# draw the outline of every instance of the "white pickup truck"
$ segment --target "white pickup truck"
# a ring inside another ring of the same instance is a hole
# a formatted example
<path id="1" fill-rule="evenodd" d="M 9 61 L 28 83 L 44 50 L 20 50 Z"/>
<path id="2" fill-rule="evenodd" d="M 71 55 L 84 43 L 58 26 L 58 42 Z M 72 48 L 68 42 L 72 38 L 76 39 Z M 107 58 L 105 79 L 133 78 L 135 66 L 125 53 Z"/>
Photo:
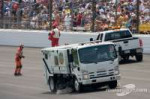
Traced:
<path id="1" fill-rule="evenodd" d="M 128 29 L 117 29 L 119 30 L 114 30 L 104 31 L 99 33 L 96 40 L 101 40 L 102 42 L 111 41 L 116 44 L 118 51 L 120 56 L 120 60 L 125 59 L 123 60 L 128 60 L 131 55 L 132 57 L 135 56 L 136 60 L 140 62 L 141 61 L 143 60 L 143 43 L 141 39 L 137 37 L 133 37 L 133 36 L 130 30 Z"/>

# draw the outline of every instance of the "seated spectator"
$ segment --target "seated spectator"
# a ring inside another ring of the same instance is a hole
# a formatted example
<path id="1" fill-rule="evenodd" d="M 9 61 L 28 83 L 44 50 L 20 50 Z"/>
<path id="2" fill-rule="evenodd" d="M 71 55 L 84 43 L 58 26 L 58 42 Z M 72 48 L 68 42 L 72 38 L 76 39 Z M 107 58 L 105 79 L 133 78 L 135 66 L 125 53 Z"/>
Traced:
<path id="1" fill-rule="evenodd" d="M 22 27 L 25 28 L 26 26 L 31 27 L 34 29 L 46 29 L 47 27 L 46 23 L 50 21 L 50 17 L 48 11 L 48 0 L 39 0 L 35 3 L 31 0 L 22 0 L 22 3 L 15 2 L 18 0 L 4 0 L 4 6 L 3 10 L 5 19 L 4 22 L 7 22 L 8 17 L 10 17 L 9 20 L 12 20 L 8 26 L 17 28 L 17 21 L 19 20 Z M 98 31 L 102 31 L 106 29 L 110 29 L 113 27 L 124 26 L 128 28 L 128 27 L 132 26 L 133 31 L 136 27 L 137 22 L 136 15 L 136 5 L 137 0 L 117 0 L 117 6 L 116 4 L 116 0 L 96 0 L 96 15 L 95 13 L 96 20 L 95 25 L 96 23 L 96 30 Z M 57 23 L 63 30 L 63 26 L 67 30 L 72 28 L 67 26 L 69 26 L 78 27 L 76 26 L 83 27 L 89 30 L 91 29 L 93 13 L 92 8 L 92 4 L 91 0 L 53 0 L 53 11 L 52 16 L 55 23 Z M 148 23 L 150 22 L 150 18 L 149 13 L 150 13 L 149 8 L 150 4 L 149 0 L 139 0 L 139 7 L 140 13 L 139 11 L 140 24 L 142 24 L 146 22 Z M 18 9 L 21 9 L 23 14 L 22 17 L 17 17 L 17 15 L 19 16 L 21 15 L 17 14 Z M 69 18 L 67 15 L 69 12 Z M 68 22 L 65 20 L 69 20 Z M 46 20 L 47 22 L 44 21 Z"/>

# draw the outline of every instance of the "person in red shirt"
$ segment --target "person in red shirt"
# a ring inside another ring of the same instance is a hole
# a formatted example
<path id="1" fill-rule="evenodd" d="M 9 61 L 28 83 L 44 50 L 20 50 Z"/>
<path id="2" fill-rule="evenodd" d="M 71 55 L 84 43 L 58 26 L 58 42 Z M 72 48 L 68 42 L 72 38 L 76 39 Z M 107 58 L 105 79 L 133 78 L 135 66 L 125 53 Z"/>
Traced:
<path id="1" fill-rule="evenodd" d="M 16 13 L 19 7 L 19 6 L 18 2 L 14 2 L 16 3 L 13 3 L 12 8 L 12 13 L 15 17 L 16 15 Z"/>
<path id="2" fill-rule="evenodd" d="M 83 17 L 81 11 L 79 14 L 78 12 L 77 19 L 77 25 L 80 26 L 81 25 L 82 17 Z"/>
<path id="3" fill-rule="evenodd" d="M 51 45 L 52 47 L 59 46 L 59 43 L 60 33 L 59 29 L 58 29 L 56 24 L 54 24 L 52 25 L 53 29 L 49 34 L 48 40 L 49 39 L 51 41 Z"/>
<path id="4" fill-rule="evenodd" d="M 23 51 L 24 45 L 21 44 L 17 50 L 16 54 L 15 59 L 16 66 L 14 75 L 16 76 L 23 75 L 21 74 L 22 64 L 21 59 L 24 58 L 23 53 Z"/>
<path id="5" fill-rule="evenodd" d="M 12 7 L 15 11 L 17 11 L 19 7 L 19 4 L 18 3 L 14 3 Z"/>

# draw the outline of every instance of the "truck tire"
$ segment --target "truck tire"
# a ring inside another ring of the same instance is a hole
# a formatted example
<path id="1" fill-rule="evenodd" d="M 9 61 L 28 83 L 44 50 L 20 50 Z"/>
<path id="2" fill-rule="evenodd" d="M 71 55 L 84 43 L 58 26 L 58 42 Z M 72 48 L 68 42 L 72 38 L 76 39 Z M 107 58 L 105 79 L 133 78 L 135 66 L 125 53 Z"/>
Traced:
<path id="1" fill-rule="evenodd" d="M 140 62 L 143 60 L 143 54 L 139 54 L 141 55 L 137 55 L 135 56 L 137 61 Z"/>
<path id="2" fill-rule="evenodd" d="M 117 87 L 117 80 L 109 82 L 109 84 L 108 84 L 110 89 L 113 89 Z"/>
<path id="3" fill-rule="evenodd" d="M 129 56 L 124 56 L 123 59 L 124 61 L 128 61 L 129 60 Z"/>
<path id="4" fill-rule="evenodd" d="M 82 88 L 81 84 L 79 83 L 77 79 L 75 79 L 74 82 L 74 90 L 77 92 L 81 92 Z"/>
<path id="5" fill-rule="evenodd" d="M 53 93 L 56 92 L 56 85 L 53 77 L 49 77 L 48 83 L 50 91 L 51 92 Z"/>

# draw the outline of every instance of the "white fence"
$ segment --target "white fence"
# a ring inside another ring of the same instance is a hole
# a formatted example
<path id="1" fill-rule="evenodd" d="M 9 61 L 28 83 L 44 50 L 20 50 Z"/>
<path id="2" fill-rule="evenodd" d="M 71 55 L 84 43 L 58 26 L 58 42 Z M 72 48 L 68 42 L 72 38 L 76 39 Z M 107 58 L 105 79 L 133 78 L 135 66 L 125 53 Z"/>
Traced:
<path id="1" fill-rule="evenodd" d="M 25 46 L 30 47 L 49 47 L 51 46 L 51 42 L 48 39 L 48 35 L 49 31 L 41 31 L 25 30 L 10 30 L 10 29 L 8 30 L 0 29 L 0 45 L 6 45 L 17 46 L 21 43 L 23 43 Z M 96 36 L 97 35 L 93 33 L 89 33 L 81 32 L 83 33 L 77 32 L 61 32 L 60 43 L 60 45 L 66 44 L 66 43 L 70 44 L 79 42 L 90 41 L 88 40 L 92 37 L 95 38 Z"/>
<path id="2" fill-rule="evenodd" d="M 30 47 L 50 47 L 51 43 L 48 39 L 48 35 L 49 31 L 41 31 L 25 30 L 16 30 L 6 29 L 8 30 L 4 29 L 0 29 L 0 45 L 6 45 L 17 46 L 21 43 L 23 43 L 25 46 Z M 66 43 L 72 44 L 73 43 L 89 41 L 90 38 L 96 38 L 97 34 L 95 33 L 76 32 L 61 32 L 60 45 L 64 45 Z M 146 53 L 150 53 L 150 35 L 134 35 L 139 37 L 142 38 L 144 45 L 144 52 Z"/>

